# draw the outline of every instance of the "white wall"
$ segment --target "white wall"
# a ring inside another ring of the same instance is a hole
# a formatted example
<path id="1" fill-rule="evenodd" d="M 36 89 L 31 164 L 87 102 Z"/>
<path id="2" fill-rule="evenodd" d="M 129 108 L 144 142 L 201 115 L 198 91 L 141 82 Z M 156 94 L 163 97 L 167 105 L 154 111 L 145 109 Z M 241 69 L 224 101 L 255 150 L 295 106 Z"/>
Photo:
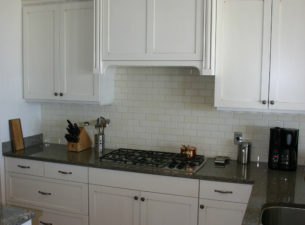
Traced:
<path id="1" fill-rule="evenodd" d="M 115 100 L 113 105 L 106 106 L 64 104 L 54 104 L 48 103 L 42 104 L 42 131 L 54 142 L 58 142 L 58 137 L 63 140 L 67 117 L 75 121 L 92 120 L 101 115 L 111 119 L 110 125 L 106 130 L 106 147 L 111 148 L 123 147 L 140 149 L 178 152 L 181 144 L 197 145 L 199 153 L 208 156 L 227 155 L 236 160 L 238 147 L 233 144 L 233 131 L 242 131 L 245 138 L 252 142 L 252 160 L 256 160 L 258 155 L 262 161 L 267 161 L 269 142 L 270 127 L 279 126 L 300 129 L 299 152 L 299 164 L 305 164 L 305 115 L 264 113 L 260 112 L 242 112 L 218 111 L 213 107 L 214 97 L 214 77 L 208 77 L 200 76 L 193 70 L 182 68 L 118 68 L 111 72 L 115 72 Z"/>
<path id="2" fill-rule="evenodd" d="M 40 104 L 27 104 L 22 98 L 22 64 L 21 55 L 22 51 L 21 42 L 21 0 L 0 0 L 0 143 L 4 142 L 10 140 L 8 124 L 8 120 L 14 118 L 21 118 L 23 133 L 24 137 L 40 133 L 41 110 Z M 0 163 L 1 185 L 3 191 L 3 164 L 4 166 L 2 154 L 0 152 Z M 1 144 L 0 145 L 0 149 L 2 153 Z"/>

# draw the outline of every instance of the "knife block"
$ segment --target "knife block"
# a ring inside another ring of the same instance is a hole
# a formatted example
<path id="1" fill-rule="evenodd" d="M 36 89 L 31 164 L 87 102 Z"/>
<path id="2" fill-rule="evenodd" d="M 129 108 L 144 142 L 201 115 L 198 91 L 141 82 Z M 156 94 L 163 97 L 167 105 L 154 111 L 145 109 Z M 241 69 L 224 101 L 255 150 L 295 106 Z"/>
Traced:
<path id="1" fill-rule="evenodd" d="M 86 128 L 80 127 L 80 132 L 78 136 L 78 142 L 68 142 L 68 151 L 80 152 L 81 151 L 91 148 L 92 144 L 92 141 L 90 137 L 85 129 Z"/>

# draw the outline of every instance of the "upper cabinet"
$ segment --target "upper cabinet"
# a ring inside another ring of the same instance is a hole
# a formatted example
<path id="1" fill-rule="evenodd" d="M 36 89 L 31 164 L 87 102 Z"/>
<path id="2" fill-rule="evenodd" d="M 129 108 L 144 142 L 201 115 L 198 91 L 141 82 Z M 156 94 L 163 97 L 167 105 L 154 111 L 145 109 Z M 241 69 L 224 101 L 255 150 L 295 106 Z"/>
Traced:
<path id="1" fill-rule="evenodd" d="M 55 48 L 56 45 L 59 46 L 59 36 L 57 35 L 59 30 L 59 12 L 56 5 L 49 5 L 47 6 L 37 6 L 25 7 L 23 11 L 23 61 L 24 83 L 24 97 L 32 99 L 38 98 L 47 99 L 54 99 L 57 97 L 53 94 L 60 91 L 59 90 L 58 76 L 59 77 L 57 66 L 59 63 L 59 48 Z"/>
<path id="2" fill-rule="evenodd" d="M 201 74 L 212 75 L 214 71 L 214 55 L 215 35 L 210 33 L 215 31 L 213 24 L 215 15 L 214 8 L 211 0 L 127 0 L 102 0 L 102 58 L 101 60 L 104 67 L 111 65 L 165 66 L 196 66 L 201 72 Z"/>
<path id="3" fill-rule="evenodd" d="M 271 8 L 272 0 L 217 0 L 217 39 L 216 46 L 217 56 L 216 60 L 217 64 L 215 82 L 215 104 L 217 107 L 248 108 L 267 109 L 268 105 L 269 65 L 270 52 L 271 24 Z"/>
<path id="4" fill-rule="evenodd" d="M 305 110 L 305 90 L 303 86 L 305 82 L 305 66 L 304 62 L 305 56 L 305 27 L 300 24 L 305 20 L 305 1 L 299 0 L 217 0 L 217 54 L 216 58 L 217 62 L 215 96 L 215 105 L 216 107 L 264 109 L 269 110 Z"/>
<path id="5" fill-rule="evenodd" d="M 302 22 L 305 21 L 305 0 L 273 0 L 272 23 L 272 37 L 271 60 L 270 83 L 270 104 L 270 109 L 291 110 L 305 110 L 305 89 L 304 87 L 305 81 L 305 27 Z"/>
<path id="6" fill-rule="evenodd" d="M 202 60 L 202 44 L 203 18 L 203 9 L 202 0 L 127 0 L 103 0 L 103 47 L 103 60 Z"/>
<path id="7" fill-rule="evenodd" d="M 24 80 L 24 98 L 28 100 L 45 101 L 78 102 L 109 104 L 113 98 L 113 90 L 108 88 L 106 93 L 101 87 L 107 83 L 109 87 L 113 86 L 113 78 L 109 77 L 105 78 L 105 75 L 101 75 L 98 70 L 94 70 L 94 40 L 95 36 L 94 21 L 94 1 L 79 1 L 39 4 L 33 3 L 24 5 L 23 10 L 23 48 Z"/>

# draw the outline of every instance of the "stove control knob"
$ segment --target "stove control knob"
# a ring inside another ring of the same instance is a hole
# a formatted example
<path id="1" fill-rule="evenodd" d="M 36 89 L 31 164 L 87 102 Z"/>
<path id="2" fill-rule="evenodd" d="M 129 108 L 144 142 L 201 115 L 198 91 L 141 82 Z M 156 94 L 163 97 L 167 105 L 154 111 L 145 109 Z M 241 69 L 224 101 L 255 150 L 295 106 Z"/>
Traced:
<path id="1" fill-rule="evenodd" d="M 134 200 L 138 200 L 138 196 L 134 196 Z"/>
<path id="2" fill-rule="evenodd" d="M 143 197 L 141 197 L 141 201 L 144 202 L 145 200 L 145 198 Z"/>
<path id="3" fill-rule="evenodd" d="M 200 205 L 200 209 L 204 209 L 204 205 Z"/>

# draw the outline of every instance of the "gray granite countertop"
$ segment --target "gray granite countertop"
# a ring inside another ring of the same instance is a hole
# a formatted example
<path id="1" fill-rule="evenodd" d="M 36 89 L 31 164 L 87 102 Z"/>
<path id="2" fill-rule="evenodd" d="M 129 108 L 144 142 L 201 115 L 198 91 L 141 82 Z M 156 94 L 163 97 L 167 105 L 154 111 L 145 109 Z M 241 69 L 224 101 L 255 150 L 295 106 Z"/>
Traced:
<path id="1" fill-rule="evenodd" d="M 215 167 L 212 159 L 208 159 L 205 165 L 196 173 L 175 172 L 165 171 L 161 169 L 116 164 L 109 162 L 103 162 L 99 160 L 94 151 L 88 150 L 79 153 L 73 152 L 68 152 L 66 146 L 53 144 L 48 147 L 41 145 L 32 146 L 23 151 L 19 151 L 16 153 L 10 152 L 4 153 L 4 156 L 15 157 L 36 160 L 69 164 L 92 167 L 127 171 L 170 176 L 184 177 L 188 178 L 240 183 L 253 184 L 253 188 L 244 219 L 243 225 L 258 225 L 262 208 L 265 204 L 276 203 L 282 203 L 301 206 L 305 206 L 305 184 L 304 179 L 305 171 L 305 167 L 298 167 L 297 171 L 276 171 L 268 169 L 267 163 L 259 163 L 261 164 L 251 163 L 246 166 L 239 165 L 236 161 L 231 161 L 225 168 L 221 167 Z"/>
<path id="2" fill-rule="evenodd" d="M 8 206 L 0 206 L 0 225 L 20 225 L 28 221 L 34 217 L 35 213 L 32 211 L 24 209 Z"/>

